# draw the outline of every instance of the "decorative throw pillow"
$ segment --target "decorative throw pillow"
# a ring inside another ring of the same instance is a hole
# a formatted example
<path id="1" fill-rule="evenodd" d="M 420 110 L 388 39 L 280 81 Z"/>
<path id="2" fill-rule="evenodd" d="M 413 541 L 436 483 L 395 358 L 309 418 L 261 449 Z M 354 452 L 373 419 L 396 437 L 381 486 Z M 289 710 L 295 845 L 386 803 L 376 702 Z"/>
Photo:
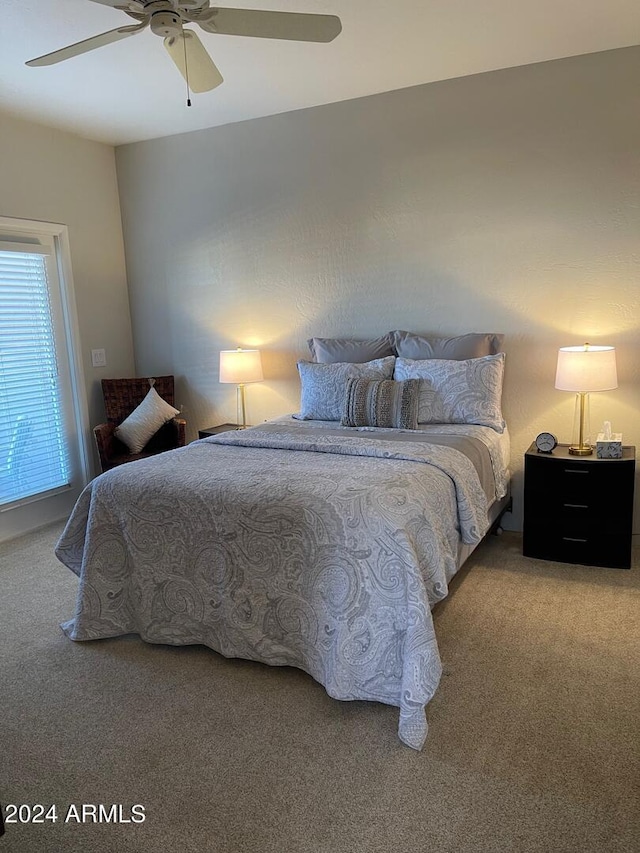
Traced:
<path id="1" fill-rule="evenodd" d="M 421 360 L 397 359 L 394 376 L 395 380 L 421 379 L 420 387 L 418 418 L 419 423 L 463 423 L 489 426 L 502 434 L 505 426 L 501 410 L 501 398 L 505 356 L 503 353 L 480 358 L 463 360 L 447 360 L 443 359 Z"/>
<path id="2" fill-rule="evenodd" d="M 412 379 L 401 382 L 390 380 L 371 380 L 359 378 L 349 378 L 347 382 L 345 401 L 341 425 L 352 427 L 368 426 L 401 429 L 418 429 L 418 403 L 420 387 L 420 380 Z"/>
<path id="3" fill-rule="evenodd" d="M 391 332 L 378 338 L 367 340 L 344 339 L 338 338 L 333 339 L 313 337 L 307 341 L 314 363 L 363 363 L 378 359 L 395 355 L 393 347 L 393 333 Z"/>
<path id="4" fill-rule="evenodd" d="M 364 363 L 343 363 L 325 364 L 299 361 L 298 366 L 301 382 L 301 410 L 298 419 L 313 419 L 333 421 L 341 421 L 347 379 L 354 377 L 373 379 L 391 379 L 393 374 L 395 358 L 393 356 Z"/>
<path id="5" fill-rule="evenodd" d="M 158 430 L 167 422 L 181 413 L 165 401 L 152 387 L 139 405 L 115 430 L 116 437 L 128 447 L 131 453 L 139 453 Z"/>
<path id="6" fill-rule="evenodd" d="M 397 356 L 410 359 L 440 359 L 461 360 L 482 357 L 499 353 L 502 349 L 503 335 L 491 333 L 470 333 L 455 337 L 430 337 L 422 336 L 409 332 L 398 330 L 393 333 L 394 337 L 394 345 Z"/>

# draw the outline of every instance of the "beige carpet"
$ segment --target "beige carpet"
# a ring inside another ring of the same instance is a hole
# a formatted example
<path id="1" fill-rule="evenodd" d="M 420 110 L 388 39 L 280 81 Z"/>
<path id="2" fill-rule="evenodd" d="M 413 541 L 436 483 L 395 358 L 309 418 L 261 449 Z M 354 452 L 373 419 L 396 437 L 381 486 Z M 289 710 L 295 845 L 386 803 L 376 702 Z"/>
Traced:
<path id="1" fill-rule="evenodd" d="M 638 853 L 640 842 L 640 570 L 622 571 L 578 567 L 523 559 L 517 534 L 489 539 L 475 553 L 434 615 L 446 674 L 428 710 L 430 736 L 421 754 L 402 746 L 397 739 L 397 709 L 380 705 L 336 702 L 303 673 L 222 658 L 204 647 L 175 648 L 146 645 L 132 637 L 76 645 L 64 637 L 57 624 L 72 614 L 77 579 L 54 558 L 52 550 L 59 526 L 0 547 L 0 802 L 58 804 L 57 824 L 10 826 L 0 842 L 0 853 L 155 851 L 241 853 L 371 853 L 421 851 L 433 853 L 543 853 Z M 63 823 L 69 804 L 100 804 L 145 805 L 146 821 L 139 825 Z"/>

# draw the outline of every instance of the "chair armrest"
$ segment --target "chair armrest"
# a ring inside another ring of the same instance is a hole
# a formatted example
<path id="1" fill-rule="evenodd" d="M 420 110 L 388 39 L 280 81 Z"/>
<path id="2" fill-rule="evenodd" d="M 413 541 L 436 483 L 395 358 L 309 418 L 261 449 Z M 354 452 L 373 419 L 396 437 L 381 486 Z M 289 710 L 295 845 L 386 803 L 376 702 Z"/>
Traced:
<path id="1" fill-rule="evenodd" d="M 185 446 L 186 442 L 186 420 L 182 418 L 176 417 L 172 419 L 176 426 L 177 441 L 176 447 L 181 447 Z"/>
<path id="2" fill-rule="evenodd" d="M 104 471 L 108 469 L 110 461 L 116 454 L 115 441 L 115 425 L 110 423 L 104 423 L 94 427 L 93 432 L 95 438 L 102 469 Z"/>

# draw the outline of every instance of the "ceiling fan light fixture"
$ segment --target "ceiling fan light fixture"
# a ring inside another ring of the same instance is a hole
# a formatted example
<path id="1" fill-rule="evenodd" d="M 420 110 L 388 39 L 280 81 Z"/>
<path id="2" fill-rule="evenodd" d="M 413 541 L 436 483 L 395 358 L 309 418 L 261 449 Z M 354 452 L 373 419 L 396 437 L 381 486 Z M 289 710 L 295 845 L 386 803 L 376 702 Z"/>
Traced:
<path id="1" fill-rule="evenodd" d="M 153 33 L 164 38 L 174 37 L 180 34 L 182 30 L 182 19 L 177 13 L 166 11 L 157 11 L 152 13 L 150 23 L 150 27 Z"/>

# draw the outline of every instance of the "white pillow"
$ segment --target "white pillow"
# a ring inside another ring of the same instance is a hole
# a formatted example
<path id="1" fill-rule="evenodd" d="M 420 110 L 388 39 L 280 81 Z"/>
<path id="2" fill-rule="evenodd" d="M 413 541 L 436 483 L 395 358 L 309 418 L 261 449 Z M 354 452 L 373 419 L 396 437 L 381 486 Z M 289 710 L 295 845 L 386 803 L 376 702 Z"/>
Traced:
<path id="1" fill-rule="evenodd" d="M 506 425 L 501 412 L 501 399 L 505 354 L 499 354 L 463 360 L 434 359 L 416 360 L 401 358 L 396 359 L 394 379 L 401 380 L 416 378 L 421 380 L 418 419 L 419 423 L 477 424 L 490 427 L 502 434 Z"/>
<path id="2" fill-rule="evenodd" d="M 342 416 L 347 383 L 348 379 L 353 377 L 371 379 L 391 379 L 393 375 L 395 357 L 391 356 L 362 363 L 327 363 L 297 362 L 301 381 L 301 410 L 297 418 L 302 419 L 313 419 L 335 421 L 340 421 Z"/>
<path id="3" fill-rule="evenodd" d="M 131 453 L 139 453 L 158 430 L 167 422 L 181 413 L 166 402 L 152 387 L 139 405 L 115 430 L 115 436 L 128 447 Z"/>

